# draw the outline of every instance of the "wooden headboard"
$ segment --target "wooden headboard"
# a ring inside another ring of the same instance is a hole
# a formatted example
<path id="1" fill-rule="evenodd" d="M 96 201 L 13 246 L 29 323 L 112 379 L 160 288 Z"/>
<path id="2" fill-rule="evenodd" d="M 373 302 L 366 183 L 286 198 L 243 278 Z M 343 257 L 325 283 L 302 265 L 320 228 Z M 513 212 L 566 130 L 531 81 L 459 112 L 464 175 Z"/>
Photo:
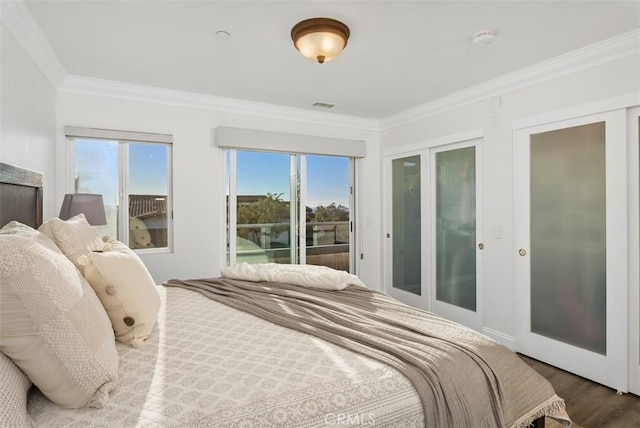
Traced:
<path id="1" fill-rule="evenodd" d="M 3 163 L 0 163 L 0 228 L 10 221 L 15 220 L 35 228 L 39 227 L 42 223 L 43 219 L 42 209 L 43 195 L 43 177 L 41 173 Z"/>

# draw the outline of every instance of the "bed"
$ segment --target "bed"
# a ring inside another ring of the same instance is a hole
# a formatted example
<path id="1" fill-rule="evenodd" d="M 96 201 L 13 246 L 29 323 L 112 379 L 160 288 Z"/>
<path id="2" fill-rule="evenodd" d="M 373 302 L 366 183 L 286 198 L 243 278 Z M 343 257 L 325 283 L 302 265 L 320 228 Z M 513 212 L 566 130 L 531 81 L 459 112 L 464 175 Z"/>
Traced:
<path id="1" fill-rule="evenodd" d="M 491 401 L 480 413 L 473 406 L 463 407 L 469 395 L 484 395 L 485 386 L 476 386 L 477 379 L 493 377 L 493 367 L 477 375 L 455 376 L 456 366 L 466 373 L 455 355 L 437 351 L 422 360 L 433 375 L 422 388 L 398 362 L 400 357 L 360 349 L 367 340 L 361 333 L 348 340 L 322 333 L 321 318 L 333 319 L 336 308 L 364 295 L 365 307 L 379 305 L 376 317 L 397 304 L 402 313 L 391 321 L 406 320 L 423 326 L 418 311 L 390 301 L 383 293 L 372 293 L 360 285 L 351 285 L 343 290 L 320 290 L 277 282 L 251 281 L 238 277 L 170 281 L 166 286 L 153 287 L 159 307 L 142 340 L 128 344 L 113 340 L 120 330 L 99 307 L 100 302 L 81 275 L 91 278 L 90 261 L 104 256 L 102 250 L 89 250 L 80 266 L 65 265 L 66 272 L 88 297 L 92 312 L 85 311 L 80 325 L 96 321 L 112 327 L 111 335 L 88 333 L 83 337 L 94 345 L 92 353 L 104 356 L 100 367 L 90 366 L 97 374 L 91 377 L 99 394 L 92 396 L 93 407 L 55 404 L 46 393 L 50 375 L 45 374 L 45 387 L 37 388 L 18 366 L 21 358 L 7 358 L 10 345 L 4 331 L 0 342 L 2 379 L 0 415 L 7 426 L 120 426 L 125 427 L 312 426 L 463 426 L 454 421 L 473 421 L 465 426 L 497 426 L 490 418 L 499 406 Z M 449 348 L 472 349 L 477 366 L 494 359 L 498 397 L 506 403 L 518 402 L 518 410 L 508 409 L 499 426 L 544 426 L 545 416 L 570 425 L 562 400 L 556 396 L 548 382 L 523 363 L 514 354 L 484 336 L 436 317 L 435 322 L 448 326 L 457 338 L 446 339 Z M 0 225 L 17 220 L 25 226 L 11 222 L 9 235 L 21 233 L 40 241 L 52 252 L 57 251 L 44 234 L 31 229 L 42 225 L 42 177 L 37 173 L 4 164 L 0 166 Z M 285 313 L 307 310 L 296 308 L 294 302 L 320 301 L 332 311 L 318 315 L 317 324 L 293 325 Z M 292 305 L 264 300 L 264 308 L 281 307 L 284 314 L 261 317 L 259 299 L 248 293 L 244 307 L 230 290 L 235 288 L 260 293 L 265 289 L 289 300 Z M 429 402 L 428 396 L 456 387 L 445 402 Z M 475 356 L 475 348 L 486 348 L 500 357 Z M 376 330 L 378 319 L 369 318 L 365 330 Z M 437 366 L 448 366 L 447 376 L 438 375 Z M 13 279 L 3 276 L 3 293 Z M 342 300 L 324 303 L 328 294 Z M 11 320 L 2 305 L 5 324 Z M 456 345 L 472 339 L 471 346 Z M 349 318 L 354 308 L 344 311 Z M 397 348 L 405 346 L 399 339 Z M 432 413 L 443 417 L 432 419 Z"/>

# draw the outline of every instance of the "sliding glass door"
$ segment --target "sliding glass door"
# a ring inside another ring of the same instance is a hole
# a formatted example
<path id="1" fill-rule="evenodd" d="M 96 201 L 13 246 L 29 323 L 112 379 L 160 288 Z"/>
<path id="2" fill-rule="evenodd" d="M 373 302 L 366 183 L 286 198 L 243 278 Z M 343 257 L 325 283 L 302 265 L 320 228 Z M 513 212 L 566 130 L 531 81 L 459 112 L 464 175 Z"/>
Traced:
<path id="1" fill-rule="evenodd" d="M 227 263 L 283 263 L 324 265 L 340 270 L 351 271 L 353 203 L 352 159 L 344 157 L 247 151 L 227 150 L 226 161 L 227 172 L 228 228 Z"/>
<path id="2" fill-rule="evenodd" d="M 237 152 L 236 195 L 236 262 L 262 263 L 266 262 L 283 263 L 296 263 L 297 241 L 294 233 L 292 238 L 291 218 L 295 218 L 295 205 L 290 207 L 291 195 L 297 191 L 291 184 L 291 178 L 289 172 L 291 158 L 288 154 L 245 152 Z"/>
<path id="3" fill-rule="evenodd" d="M 385 238 L 384 253 L 385 273 L 384 280 L 386 293 L 410 305 L 424 309 L 428 308 L 428 297 L 426 275 L 428 271 L 424 246 L 426 229 L 424 218 L 427 214 L 427 200 L 422 193 L 426 186 L 425 159 L 429 159 L 426 151 L 422 150 L 411 153 L 388 156 L 384 165 L 385 187 Z"/>
<path id="4" fill-rule="evenodd" d="M 385 201 L 385 290 L 394 297 L 410 305 L 428 310 L 476 329 L 482 328 L 482 314 L 481 253 L 484 246 L 480 241 L 481 231 L 480 158 L 482 139 L 478 138 L 456 140 L 452 137 L 426 148 L 410 152 L 386 156 L 385 164 Z"/>
<path id="5" fill-rule="evenodd" d="M 339 270 L 350 271 L 350 261 L 351 231 L 352 227 L 351 218 L 352 209 L 351 196 L 351 162 L 349 158 L 343 157 L 312 155 L 300 156 L 300 180 L 304 184 L 301 188 L 306 190 L 299 200 L 304 201 L 300 206 L 305 208 L 300 210 L 300 224 L 305 224 L 304 231 L 304 243 L 305 251 L 300 253 L 302 262 L 307 264 L 328 266 Z"/>
<path id="6" fill-rule="evenodd" d="M 406 157 L 392 160 L 393 214 L 393 224 L 392 228 L 393 244 L 392 248 L 393 272 L 393 287 L 418 296 L 422 295 L 421 282 L 421 216 L 421 159 L 419 155 Z"/>
<path id="7" fill-rule="evenodd" d="M 431 154 L 432 167 L 431 192 L 433 216 L 432 233 L 433 257 L 432 286 L 432 311 L 441 315 L 477 329 L 482 329 L 481 296 L 481 252 L 485 245 L 479 239 L 479 231 L 481 207 L 479 194 L 480 182 L 478 155 L 481 140 L 473 140 L 468 142 L 434 148 Z"/>
<path id="8" fill-rule="evenodd" d="M 517 327 L 518 351 L 622 391 L 626 391 L 627 331 L 627 261 L 626 156 L 623 112 L 619 111 L 523 129 L 516 133 L 517 298 L 518 318 Z"/>

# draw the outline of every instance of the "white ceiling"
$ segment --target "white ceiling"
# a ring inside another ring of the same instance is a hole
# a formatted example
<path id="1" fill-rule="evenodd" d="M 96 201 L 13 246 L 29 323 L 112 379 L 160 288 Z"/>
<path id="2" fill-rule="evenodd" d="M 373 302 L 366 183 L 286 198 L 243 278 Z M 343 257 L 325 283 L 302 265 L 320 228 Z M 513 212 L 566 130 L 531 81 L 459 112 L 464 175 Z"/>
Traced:
<path id="1" fill-rule="evenodd" d="M 640 1 L 332 1 L 86 1 L 26 1 L 29 8 L 68 74 L 306 109 L 327 111 L 311 105 L 317 101 L 337 104 L 330 112 L 372 119 L 384 118 L 536 63 L 640 27 Z M 344 53 L 333 61 L 320 65 L 306 59 L 293 47 L 289 31 L 297 22 L 312 17 L 332 17 L 350 26 L 351 36 Z M 475 45 L 470 42 L 472 34 L 483 29 L 494 29 L 498 35 L 491 45 Z M 214 34 L 219 30 L 230 32 L 230 40 L 219 41 Z"/>

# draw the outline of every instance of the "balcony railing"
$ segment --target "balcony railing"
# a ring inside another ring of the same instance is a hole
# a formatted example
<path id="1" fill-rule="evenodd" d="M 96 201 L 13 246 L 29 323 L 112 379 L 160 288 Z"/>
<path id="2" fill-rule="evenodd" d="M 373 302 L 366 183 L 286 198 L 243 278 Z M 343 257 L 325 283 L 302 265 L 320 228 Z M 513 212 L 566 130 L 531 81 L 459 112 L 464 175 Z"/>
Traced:
<path id="1" fill-rule="evenodd" d="M 262 224 L 241 224 L 237 225 L 238 242 L 237 257 L 238 262 L 244 261 L 256 263 L 264 262 L 285 263 L 290 263 L 291 237 L 289 231 L 291 223 L 266 223 Z M 349 271 L 349 237 L 350 233 L 348 221 L 334 221 L 330 222 L 312 222 L 306 223 L 306 264 L 322 265 L 345 271 Z"/>

